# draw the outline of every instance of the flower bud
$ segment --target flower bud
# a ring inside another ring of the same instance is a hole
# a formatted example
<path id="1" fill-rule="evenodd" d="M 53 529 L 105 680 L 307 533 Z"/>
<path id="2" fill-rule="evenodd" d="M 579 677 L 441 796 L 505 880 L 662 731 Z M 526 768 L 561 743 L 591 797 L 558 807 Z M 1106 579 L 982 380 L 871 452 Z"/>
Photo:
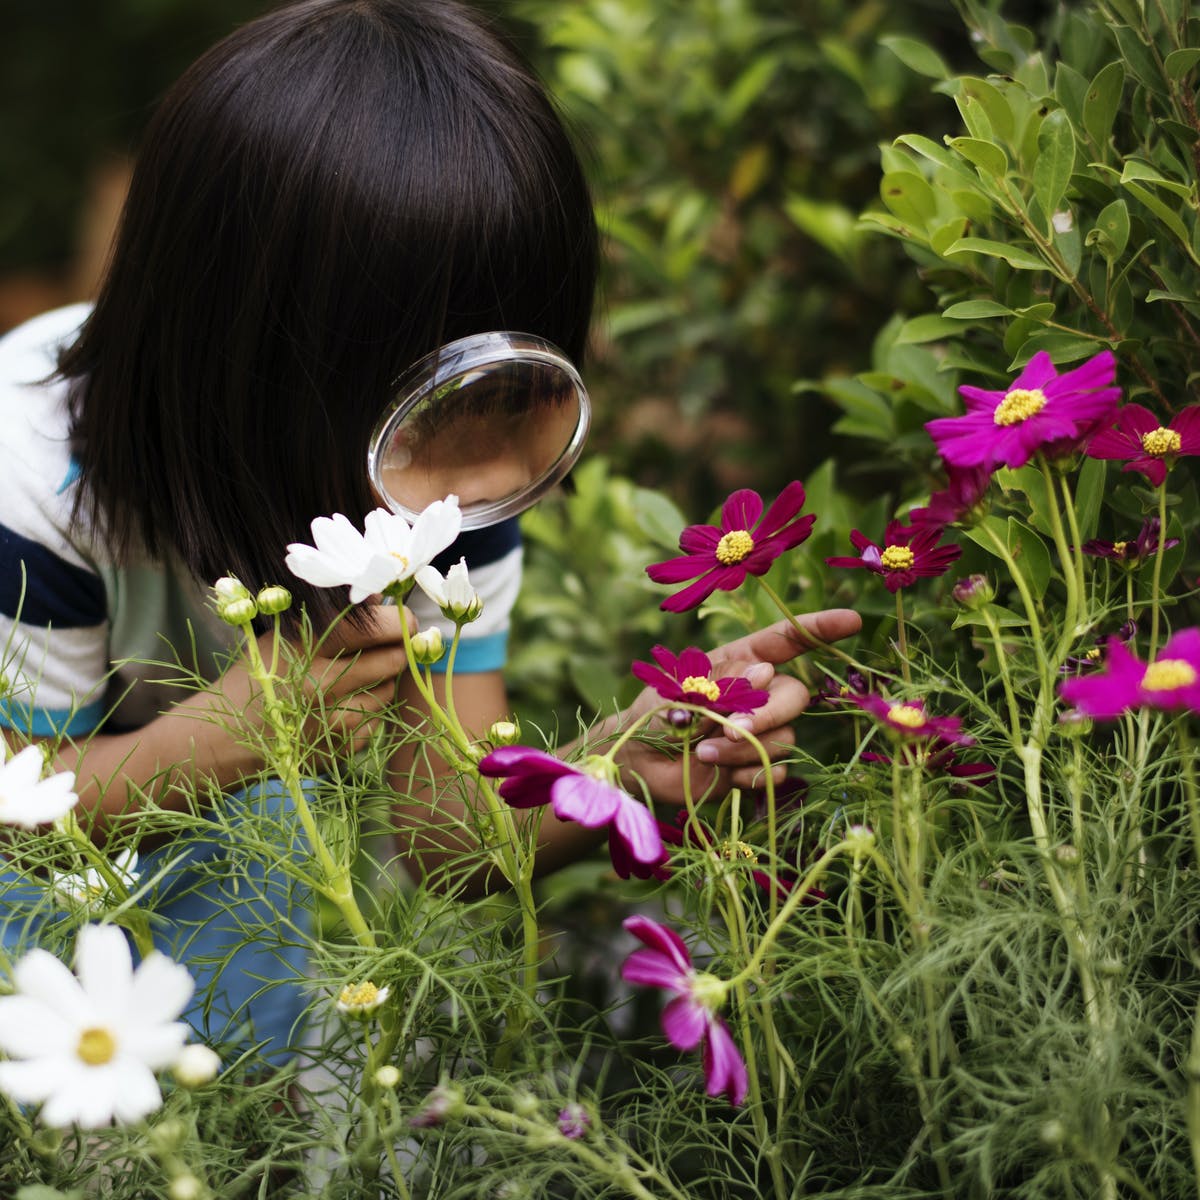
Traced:
<path id="1" fill-rule="evenodd" d="M 207 1046 L 199 1043 L 192 1043 L 183 1047 L 171 1068 L 177 1080 L 186 1087 L 197 1087 L 207 1083 L 215 1078 L 220 1068 L 221 1061 L 219 1055 Z"/>
<path id="2" fill-rule="evenodd" d="M 257 615 L 258 611 L 255 602 L 252 598 L 248 597 L 243 599 L 230 600 L 219 605 L 217 609 L 219 618 L 230 625 L 239 626 L 249 625 Z"/>
<path id="3" fill-rule="evenodd" d="M 394 1089 L 401 1082 L 401 1073 L 398 1068 L 390 1064 L 384 1064 L 375 1072 L 374 1079 L 377 1086 L 388 1089 Z"/>
<path id="4" fill-rule="evenodd" d="M 440 630 L 434 626 L 416 633 L 412 638 L 412 645 L 414 656 L 419 665 L 431 665 L 437 662 L 443 657 L 445 650 L 443 635 Z"/>
<path id="5" fill-rule="evenodd" d="M 559 1112 L 557 1121 L 559 1132 L 566 1138 L 570 1140 L 577 1140 L 585 1135 L 591 1123 L 590 1116 L 583 1106 L 574 1102 L 567 1105 Z"/>
<path id="6" fill-rule="evenodd" d="M 464 1099 L 461 1089 L 449 1082 L 438 1085 L 429 1092 L 421 1108 L 409 1121 L 410 1126 L 417 1128 L 425 1128 L 439 1125 L 457 1116 L 462 1111 Z"/>
<path id="7" fill-rule="evenodd" d="M 238 600 L 251 599 L 251 594 L 248 588 L 235 577 L 231 576 L 225 576 L 218 579 L 213 586 L 213 590 L 218 606 L 228 602 Z"/>
<path id="8" fill-rule="evenodd" d="M 1054 856 L 1056 861 L 1062 865 L 1067 866 L 1073 865 L 1079 862 L 1080 855 L 1077 847 L 1068 843 L 1063 843 L 1054 848 Z"/>
<path id="9" fill-rule="evenodd" d="M 531 1118 L 540 1114 L 541 1104 L 537 1097 L 526 1091 L 519 1091 L 513 1096 L 513 1110 L 519 1117 Z"/>
<path id="10" fill-rule="evenodd" d="M 261 589 L 258 594 L 256 600 L 260 612 L 265 615 L 275 615 L 285 611 L 291 606 L 292 598 L 290 591 L 279 585 L 270 585 Z"/>
<path id="11" fill-rule="evenodd" d="M 498 720 L 492 724 L 488 734 L 488 740 L 495 746 L 506 746 L 515 744 L 520 740 L 521 730 L 519 722 L 514 720 Z"/>
<path id="12" fill-rule="evenodd" d="M 861 824 L 853 824 L 846 829 L 845 842 L 853 849 L 856 854 L 868 852 L 875 846 L 875 835 L 871 827 Z"/>
<path id="13" fill-rule="evenodd" d="M 956 603 L 969 611 L 979 611 L 995 599 L 995 589 L 987 577 L 981 574 L 973 574 L 958 581 L 952 589 L 952 597 Z"/>
<path id="14" fill-rule="evenodd" d="M 699 721 L 700 713 L 691 710 L 680 708 L 676 708 L 668 711 L 666 715 L 666 721 L 674 730 L 685 731 L 690 728 Z"/>
<path id="15" fill-rule="evenodd" d="M 169 1184 L 167 1193 L 169 1200 L 199 1200 L 205 1193 L 204 1187 L 200 1180 L 189 1172 L 174 1177 Z"/>

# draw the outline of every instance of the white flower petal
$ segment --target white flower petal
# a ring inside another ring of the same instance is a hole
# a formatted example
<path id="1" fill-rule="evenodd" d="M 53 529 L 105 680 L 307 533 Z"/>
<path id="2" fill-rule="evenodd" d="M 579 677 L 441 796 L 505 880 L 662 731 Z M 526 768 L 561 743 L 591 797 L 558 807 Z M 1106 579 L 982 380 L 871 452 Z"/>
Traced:
<path id="1" fill-rule="evenodd" d="M 457 496 L 452 494 L 445 499 L 433 502 L 418 516 L 413 526 L 409 554 L 411 569 L 415 570 L 431 562 L 434 557 L 453 543 L 461 532 L 462 516 Z"/>
<path id="2" fill-rule="evenodd" d="M 162 1096 L 157 1082 L 151 1070 L 140 1062 L 123 1060 L 118 1065 L 114 1064 L 114 1072 L 117 1076 L 117 1083 L 114 1090 L 112 1112 L 118 1123 L 126 1124 L 138 1121 L 162 1106 Z"/>
<path id="3" fill-rule="evenodd" d="M 297 577 L 317 587 L 331 587 L 345 585 L 348 581 L 346 568 L 344 564 L 332 559 L 310 546 L 299 544 L 292 544 L 285 558 L 285 564 L 290 572 Z"/>
<path id="4" fill-rule="evenodd" d="M 48 1055 L 73 1053 L 79 1037 L 79 1026 L 39 1000 L 20 994 L 0 997 L 0 1050 L 13 1058 L 34 1059 Z"/>
<path id="5" fill-rule="evenodd" d="M 86 1129 L 101 1128 L 112 1120 L 121 1081 L 120 1073 L 111 1067 L 90 1067 L 76 1059 L 77 1064 L 66 1064 L 52 1093 L 48 1095 L 41 1111 L 41 1122 L 56 1127 L 76 1125 Z"/>
<path id="6" fill-rule="evenodd" d="M 24 955 L 13 970 L 17 993 L 44 1004 L 80 1029 L 95 1021 L 96 1013 L 93 1005 L 70 970 L 58 959 L 44 950 L 35 948 Z"/>
<path id="7" fill-rule="evenodd" d="M 125 935 L 118 927 L 110 925 L 87 925 L 79 931 L 76 946 L 76 973 L 81 985 L 106 1025 L 115 1024 L 135 1014 L 132 1003 L 132 956 Z"/>
<path id="8" fill-rule="evenodd" d="M 447 603 L 446 581 L 438 570 L 429 564 L 417 570 L 415 577 L 416 583 L 438 609 L 446 607 Z"/>
<path id="9" fill-rule="evenodd" d="M 40 1103 L 57 1091 L 68 1088 L 76 1081 L 77 1074 L 70 1058 L 66 1056 L 52 1056 L 17 1062 L 0 1062 L 0 1090 L 18 1103 L 27 1104 Z"/>
<path id="10" fill-rule="evenodd" d="M 186 967 L 157 952 L 152 952 L 138 967 L 134 973 L 129 997 L 131 1009 L 137 1011 L 139 1022 L 174 1022 L 183 1011 L 191 997 L 195 986 L 192 976 Z"/>

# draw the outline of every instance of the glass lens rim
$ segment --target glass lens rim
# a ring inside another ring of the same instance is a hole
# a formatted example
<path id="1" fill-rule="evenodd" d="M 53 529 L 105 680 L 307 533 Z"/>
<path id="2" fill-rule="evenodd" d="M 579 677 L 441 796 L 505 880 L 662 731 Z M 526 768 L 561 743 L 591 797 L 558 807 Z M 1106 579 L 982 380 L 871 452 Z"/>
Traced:
<path id="1" fill-rule="evenodd" d="M 473 504 L 463 508 L 463 531 L 486 527 L 526 510 L 562 479 L 579 458 L 590 427 L 591 413 L 589 396 L 577 369 L 564 352 L 543 337 L 514 331 L 492 331 L 455 340 L 424 356 L 398 377 L 392 388 L 393 398 L 377 421 L 368 446 L 367 467 L 370 484 L 377 501 L 411 521 L 420 513 L 394 500 L 383 485 L 384 453 L 397 427 L 428 395 L 458 377 L 483 367 L 510 363 L 548 367 L 564 374 L 578 397 L 579 409 L 575 429 L 557 459 L 538 477 L 523 488 L 496 502 Z"/>

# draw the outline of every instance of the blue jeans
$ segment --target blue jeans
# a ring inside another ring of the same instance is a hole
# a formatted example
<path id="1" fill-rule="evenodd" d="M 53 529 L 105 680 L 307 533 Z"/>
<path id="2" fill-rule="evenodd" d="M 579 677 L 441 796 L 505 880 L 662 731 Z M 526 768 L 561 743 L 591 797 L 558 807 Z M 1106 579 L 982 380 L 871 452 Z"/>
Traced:
<path id="1" fill-rule="evenodd" d="M 301 1036 L 305 1006 L 304 983 L 313 924 L 312 895 L 276 864 L 284 858 L 303 861 L 308 854 L 291 799 L 277 779 L 225 797 L 229 827 L 214 822 L 212 833 L 187 833 L 142 857 L 137 870 L 142 881 L 156 880 L 138 907 L 149 915 L 155 947 L 190 969 L 197 986 L 184 1016 L 200 1040 L 220 1050 L 223 1060 L 252 1047 L 273 1066 L 283 1065 Z M 68 948 L 56 949 L 73 927 L 73 918 L 55 907 L 47 889 L 9 869 L 0 869 L 0 945 L 12 960 L 43 941 L 70 962 Z M 255 811 L 255 827 L 279 839 L 275 863 L 264 862 L 266 855 L 239 853 L 237 832 L 243 810 Z"/>

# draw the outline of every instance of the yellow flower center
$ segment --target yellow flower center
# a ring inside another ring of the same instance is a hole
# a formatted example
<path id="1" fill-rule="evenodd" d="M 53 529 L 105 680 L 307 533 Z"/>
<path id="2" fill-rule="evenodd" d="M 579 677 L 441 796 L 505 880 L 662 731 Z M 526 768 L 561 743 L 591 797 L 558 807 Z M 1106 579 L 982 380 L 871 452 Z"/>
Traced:
<path id="1" fill-rule="evenodd" d="M 1181 446 L 1181 435 L 1176 431 L 1161 426 L 1143 435 L 1141 441 L 1143 449 L 1147 454 L 1158 457 L 1179 453 Z"/>
<path id="2" fill-rule="evenodd" d="M 1194 668 L 1187 661 L 1174 659 L 1164 659 L 1149 665 L 1142 680 L 1142 687 L 1149 691 L 1166 691 L 1188 686 L 1196 682 L 1197 674 Z"/>
<path id="3" fill-rule="evenodd" d="M 718 851 L 721 857 L 728 861 L 744 860 L 755 864 L 759 861 L 757 853 L 753 847 L 741 840 L 726 840 L 720 844 Z"/>
<path id="4" fill-rule="evenodd" d="M 363 1008 L 371 1006 L 377 1002 L 380 990 L 369 980 L 358 984 L 345 986 L 340 993 L 339 1001 L 343 1006 L 351 1008 Z"/>
<path id="5" fill-rule="evenodd" d="M 1118 541 L 1113 543 L 1113 553 L 1119 555 L 1124 555 L 1127 545 L 1127 541 Z"/>
<path id="6" fill-rule="evenodd" d="M 729 985 L 719 978 L 707 973 L 694 973 L 689 982 L 689 990 L 692 998 L 710 1012 L 715 1012 L 724 1005 Z"/>
<path id="7" fill-rule="evenodd" d="M 746 530 L 736 530 L 726 533 L 720 540 L 715 551 L 715 555 L 718 561 L 724 565 L 731 565 L 740 562 L 746 558 L 754 547 L 754 540 Z"/>
<path id="8" fill-rule="evenodd" d="M 998 426 L 1009 426 L 1020 423 L 1041 411 L 1047 403 L 1047 396 L 1039 389 L 1013 389 L 1007 393 L 994 412 L 994 423 Z"/>
<path id="9" fill-rule="evenodd" d="M 397 552 L 389 552 L 391 556 L 397 559 L 401 565 L 402 569 L 407 570 L 409 566 L 409 561 L 408 557 Z"/>
<path id="10" fill-rule="evenodd" d="M 880 558 L 881 565 L 888 570 L 899 571 L 908 570 L 913 566 L 915 559 L 913 551 L 908 546 L 898 545 L 892 545 L 883 549 Z"/>
<path id="11" fill-rule="evenodd" d="M 717 683 L 707 677 L 695 676 L 690 676 L 683 679 L 680 684 L 681 689 L 686 693 L 697 693 L 703 696 L 711 702 L 717 700 L 720 694 L 720 689 Z"/>
<path id="12" fill-rule="evenodd" d="M 1092 647 L 1086 651 L 1083 657 L 1090 661 L 1095 661 L 1099 659 L 1102 652 L 1100 647 Z"/>
<path id="13" fill-rule="evenodd" d="M 926 724 L 926 716 L 922 709 L 914 705 L 901 703 L 890 706 L 888 713 L 888 717 L 891 722 L 900 726 L 913 729 L 920 728 Z"/>
<path id="14" fill-rule="evenodd" d="M 99 1027 L 87 1028 L 81 1033 L 76 1050 L 77 1056 L 88 1065 L 97 1066 L 106 1064 L 116 1056 L 117 1041 L 108 1030 Z"/>

